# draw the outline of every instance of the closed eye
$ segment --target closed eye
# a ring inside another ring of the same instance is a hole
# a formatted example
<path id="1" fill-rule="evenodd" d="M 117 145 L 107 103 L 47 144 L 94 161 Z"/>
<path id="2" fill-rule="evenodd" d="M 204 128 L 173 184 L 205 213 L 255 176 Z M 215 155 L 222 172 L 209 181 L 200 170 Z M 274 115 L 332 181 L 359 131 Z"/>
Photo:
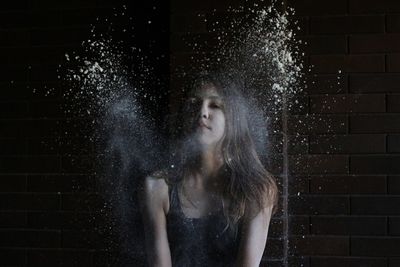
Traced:
<path id="1" fill-rule="evenodd" d="M 211 102 L 209 105 L 210 108 L 219 109 L 223 109 L 223 104 L 218 102 Z"/>

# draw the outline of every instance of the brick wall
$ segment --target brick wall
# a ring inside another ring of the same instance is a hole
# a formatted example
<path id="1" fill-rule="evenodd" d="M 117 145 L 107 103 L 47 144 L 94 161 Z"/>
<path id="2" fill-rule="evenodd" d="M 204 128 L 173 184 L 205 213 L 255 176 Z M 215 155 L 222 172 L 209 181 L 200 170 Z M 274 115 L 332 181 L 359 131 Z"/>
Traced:
<path id="1" fill-rule="evenodd" d="M 286 260 L 283 251 L 285 247 L 285 231 L 282 226 L 286 219 L 289 223 L 288 266 L 400 266 L 399 209 L 400 162 L 399 149 L 400 116 L 399 111 L 399 60 L 400 4 L 396 1 L 377 1 L 343 0 L 336 1 L 290 0 L 286 4 L 295 8 L 301 28 L 299 37 L 309 43 L 304 49 L 306 53 L 306 63 L 313 66 L 312 71 L 306 75 L 308 89 L 299 99 L 306 109 L 293 111 L 288 117 L 289 159 L 289 218 L 285 218 L 281 212 L 272 221 L 264 262 L 268 266 L 282 266 Z M 188 34 L 198 34 L 204 39 L 211 38 L 210 27 L 204 19 L 211 21 L 214 10 L 221 21 L 229 17 L 226 11 L 228 6 L 249 5 L 255 1 L 185 1 L 173 0 L 171 4 L 171 39 L 172 59 L 177 65 L 188 60 L 191 51 L 181 44 L 182 37 Z M 277 153 L 282 153 L 282 148 L 277 144 Z"/>
<path id="2" fill-rule="evenodd" d="M 306 155 L 299 157 L 304 161 L 306 168 L 294 171 L 306 174 L 299 179 L 291 179 L 292 184 L 301 180 L 302 186 L 291 193 L 300 192 L 300 196 L 291 195 L 289 205 L 292 220 L 301 224 L 300 231 L 292 231 L 290 240 L 291 253 L 298 257 L 303 257 L 304 264 L 310 266 L 399 266 L 400 242 L 397 222 L 400 214 L 398 190 L 399 180 L 399 156 L 396 141 L 399 137 L 400 116 L 397 110 L 399 86 L 397 81 L 400 77 L 396 69 L 398 48 L 399 31 L 396 25 L 399 17 L 400 3 L 393 1 L 369 1 L 344 0 L 340 1 L 289 1 L 296 9 L 298 16 L 303 22 L 305 34 L 302 38 L 308 41 L 307 58 L 314 67 L 309 80 L 311 84 L 308 91 L 308 112 L 330 122 L 331 127 L 307 132 L 308 148 Z"/>
<path id="3" fill-rule="evenodd" d="M 116 249 L 110 245 L 112 228 L 107 232 L 102 216 L 98 214 L 104 203 L 97 193 L 97 181 L 94 175 L 93 144 L 84 137 L 84 133 L 91 133 L 86 123 L 90 118 L 72 118 L 61 109 L 64 103 L 62 94 L 69 87 L 59 79 L 57 70 L 59 65 L 65 62 L 65 54 L 80 51 L 81 42 L 91 37 L 91 24 L 96 25 L 99 32 L 106 31 L 109 24 L 104 20 L 126 27 L 114 14 L 121 13 L 123 4 L 127 4 L 125 18 L 133 17 L 131 23 L 136 25 L 146 25 L 150 18 L 153 24 L 146 27 L 139 27 L 132 39 L 121 36 L 128 46 L 140 46 L 146 51 L 147 40 L 157 40 L 152 49 L 153 56 L 162 53 L 168 56 L 168 3 L 161 4 L 155 1 L 131 3 L 127 1 L 103 1 L 99 0 L 73 1 L 19 0 L 3 2 L 0 8 L 0 189 L 0 266 L 96 266 L 117 265 L 115 257 L 105 250 Z M 154 64 L 161 75 L 168 76 L 168 63 L 160 61 Z M 161 15 L 153 16 L 158 9 Z M 155 5 L 157 10 L 153 11 Z"/>
<path id="4" fill-rule="evenodd" d="M 315 66 L 307 78 L 307 94 L 300 99 L 307 108 L 290 115 L 288 120 L 290 170 L 289 185 L 289 219 L 279 213 L 273 219 L 263 264 L 269 266 L 283 266 L 285 243 L 283 223 L 289 220 L 289 253 L 288 261 L 290 266 L 400 266 L 400 164 L 400 84 L 400 2 L 387 0 L 378 1 L 362 0 L 294 0 L 287 3 L 295 8 L 302 28 L 300 37 L 307 41 L 306 61 Z M 97 230 L 101 224 L 96 212 L 102 204 L 95 191 L 96 179 L 92 172 L 92 160 L 93 146 L 77 135 L 68 144 L 58 143 L 65 132 L 83 128 L 85 121 L 70 121 L 60 109 L 62 91 L 66 89 L 58 80 L 57 68 L 67 51 L 78 49 L 81 41 L 86 40 L 90 33 L 90 25 L 98 17 L 108 16 L 112 7 L 120 7 L 123 1 L 68 1 L 21 0 L 2 3 L 0 21 L 0 121 L 0 266 L 99 266 L 114 263 L 115 258 L 106 253 L 108 234 Z M 165 27 L 170 12 L 170 43 L 172 67 L 187 62 L 191 54 L 182 41 L 182 36 L 188 33 L 197 33 L 207 40 L 209 25 L 203 20 L 216 8 L 220 17 L 224 17 L 227 6 L 239 5 L 242 1 L 191 1 L 171 0 L 170 8 L 163 6 L 166 16 L 158 19 Z M 128 10 L 137 16 L 143 13 L 138 3 L 130 3 Z M 293 136 L 297 133 L 308 142 L 300 144 Z M 54 88 L 49 95 L 44 96 L 48 88 Z M 166 45 L 159 50 L 168 50 L 170 46 Z M 299 119 L 308 123 L 298 124 Z M 153 35 L 160 34 L 155 29 Z M 172 85 L 178 82 L 172 79 Z"/>

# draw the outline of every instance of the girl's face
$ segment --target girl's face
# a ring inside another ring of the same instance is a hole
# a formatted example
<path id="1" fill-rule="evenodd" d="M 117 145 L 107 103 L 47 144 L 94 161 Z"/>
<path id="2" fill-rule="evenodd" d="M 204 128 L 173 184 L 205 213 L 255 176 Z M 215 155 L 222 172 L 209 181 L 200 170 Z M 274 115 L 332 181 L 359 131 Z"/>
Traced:
<path id="1" fill-rule="evenodd" d="M 221 97 L 213 84 L 206 84 L 198 89 L 193 97 L 189 99 L 191 108 L 193 112 L 193 129 L 198 142 L 202 145 L 208 146 L 211 145 L 215 145 L 223 138 L 225 131 L 225 122 L 224 104 Z"/>

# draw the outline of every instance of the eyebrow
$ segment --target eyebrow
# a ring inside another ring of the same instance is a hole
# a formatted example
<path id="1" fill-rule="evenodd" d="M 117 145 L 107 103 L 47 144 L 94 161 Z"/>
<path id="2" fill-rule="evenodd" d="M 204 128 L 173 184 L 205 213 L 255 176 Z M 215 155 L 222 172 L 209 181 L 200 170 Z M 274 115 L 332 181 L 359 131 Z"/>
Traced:
<path id="1" fill-rule="evenodd" d="M 222 100 L 222 97 L 218 96 L 210 96 L 206 98 L 208 98 L 214 100 Z"/>
<path id="2" fill-rule="evenodd" d="M 221 96 L 217 95 L 204 96 L 200 95 L 196 95 L 191 98 L 194 98 L 199 99 L 206 98 L 214 100 L 222 100 L 223 98 Z"/>

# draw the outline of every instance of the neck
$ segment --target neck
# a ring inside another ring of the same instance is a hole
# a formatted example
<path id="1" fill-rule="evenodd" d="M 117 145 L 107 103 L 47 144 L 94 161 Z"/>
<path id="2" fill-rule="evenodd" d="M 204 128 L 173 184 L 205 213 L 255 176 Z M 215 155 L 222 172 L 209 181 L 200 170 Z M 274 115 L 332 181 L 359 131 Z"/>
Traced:
<path id="1" fill-rule="evenodd" d="M 200 156 L 199 169 L 200 174 L 207 178 L 212 177 L 216 175 L 223 164 L 223 161 L 221 153 L 219 149 L 212 148 L 208 148 L 202 152 Z"/>
<path id="2" fill-rule="evenodd" d="M 223 158 L 220 149 L 215 147 L 207 147 L 201 152 L 195 165 L 192 171 L 194 183 L 198 186 L 203 188 L 211 186 L 214 187 L 218 185 L 218 173 L 223 164 Z"/>

